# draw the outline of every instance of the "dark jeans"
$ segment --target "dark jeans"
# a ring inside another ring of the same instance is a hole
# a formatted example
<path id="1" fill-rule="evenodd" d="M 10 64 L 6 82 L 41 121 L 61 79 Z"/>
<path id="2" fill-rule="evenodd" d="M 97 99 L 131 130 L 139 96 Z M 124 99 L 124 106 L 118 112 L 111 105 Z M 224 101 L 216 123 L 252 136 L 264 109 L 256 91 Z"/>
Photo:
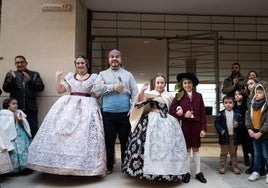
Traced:
<path id="1" fill-rule="evenodd" d="M 117 135 L 118 134 L 119 139 L 121 147 L 121 161 L 123 165 L 123 163 L 124 157 L 129 134 L 131 129 L 131 126 L 129 120 L 129 116 L 127 116 L 128 112 L 118 113 L 116 113 L 102 112 L 104 126 L 105 136 L 106 151 L 107 157 L 107 169 L 112 171 L 115 157 L 114 155 L 115 153 L 115 143 Z"/>
<path id="2" fill-rule="evenodd" d="M 268 139 L 259 139 L 257 140 L 253 139 L 254 151 L 254 171 L 260 173 L 262 164 L 262 157 L 264 158 L 264 162 L 266 167 L 266 174 L 268 174 Z"/>
<path id="3" fill-rule="evenodd" d="M 38 126 L 38 111 L 26 110 L 24 112 L 27 116 L 27 120 L 30 126 L 31 130 L 32 138 L 34 138 L 34 136 L 35 136 L 37 132 L 39 127 Z"/>

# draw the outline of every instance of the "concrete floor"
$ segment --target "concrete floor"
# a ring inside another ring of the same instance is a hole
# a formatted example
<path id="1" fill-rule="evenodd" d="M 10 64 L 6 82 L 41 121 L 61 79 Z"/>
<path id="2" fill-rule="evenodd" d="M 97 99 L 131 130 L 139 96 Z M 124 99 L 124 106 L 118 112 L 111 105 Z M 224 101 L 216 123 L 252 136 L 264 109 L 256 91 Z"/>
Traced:
<path id="1" fill-rule="evenodd" d="M 0 188 L 46 188 L 59 187 L 90 188 L 92 187 L 97 188 L 145 188 L 149 187 L 160 188 L 164 187 L 167 188 L 183 187 L 200 188 L 237 188 L 257 188 L 268 187 L 268 184 L 265 183 L 265 176 L 255 182 L 250 182 L 247 180 L 248 176 L 244 171 L 248 168 L 243 164 L 241 148 L 240 146 L 238 151 L 239 161 L 239 166 L 242 172 L 241 175 L 236 175 L 231 172 L 231 168 L 227 170 L 226 174 L 222 175 L 218 173 L 219 153 L 220 152 L 218 144 L 203 144 L 200 151 L 201 157 L 201 169 L 208 181 L 205 185 L 195 179 L 193 174 L 191 180 L 188 184 L 172 182 L 160 182 L 144 180 L 139 180 L 120 173 L 120 164 L 118 146 L 117 147 L 117 162 L 113 173 L 104 177 L 86 177 L 64 176 L 41 173 L 36 171 L 30 174 L 20 175 L 11 177 L 9 176 L 0 176 Z M 194 172 L 193 166 L 191 166 L 193 172 Z"/>

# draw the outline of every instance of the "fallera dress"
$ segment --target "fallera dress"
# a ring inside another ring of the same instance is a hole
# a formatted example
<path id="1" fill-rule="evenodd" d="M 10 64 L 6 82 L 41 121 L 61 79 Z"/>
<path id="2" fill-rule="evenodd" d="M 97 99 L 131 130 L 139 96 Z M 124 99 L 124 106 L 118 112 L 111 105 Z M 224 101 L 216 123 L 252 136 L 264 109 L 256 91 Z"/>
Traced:
<path id="1" fill-rule="evenodd" d="M 151 109 L 150 113 L 144 113 L 140 119 L 136 127 L 130 135 L 124 161 L 122 168 L 123 173 L 142 179 L 162 181 L 180 181 L 182 175 L 187 172 L 186 165 L 185 166 L 187 152 L 184 137 L 179 122 L 175 118 L 168 114 L 168 107 L 171 102 L 173 97 L 167 92 L 160 94 L 153 90 L 154 93 L 158 96 L 144 103 L 140 103 L 139 106 L 144 105 L 150 105 Z"/>
<path id="2" fill-rule="evenodd" d="M 6 139 L 11 143 L 12 147 L 11 149 L 6 148 L 8 151 L 13 168 L 12 170 L 7 173 L 11 174 L 23 171 L 23 170 L 27 169 L 28 148 L 32 141 L 29 123 L 26 119 L 26 114 L 21 110 L 16 110 L 15 114 L 21 113 L 22 117 L 23 123 L 21 123 L 18 121 L 14 119 L 14 112 L 11 111 L 6 109 L 2 109 L 0 112 L 0 131 L 4 133 L 5 135 L 5 139 Z M 4 148 L 4 147 L 0 145 L 0 148 Z"/>
<path id="3" fill-rule="evenodd" d="M 90 93 L 93 84 L 97 77 L 97 74 L 92 74 L 87 80 L 77 80 L 74 73 L 68 73 L 62 83 L 70 90 L 70 95 L 64 95 L 57 100 L 48 112 L 29 148 L 28 163 L 28 167 L 34 170 L 53 174 L 82 176 L 96 176 L 105 174 L 106 168 L 106 155 L 105 148 L 104 133 L 101 112 L 96 98 L 92 97 Z"/>

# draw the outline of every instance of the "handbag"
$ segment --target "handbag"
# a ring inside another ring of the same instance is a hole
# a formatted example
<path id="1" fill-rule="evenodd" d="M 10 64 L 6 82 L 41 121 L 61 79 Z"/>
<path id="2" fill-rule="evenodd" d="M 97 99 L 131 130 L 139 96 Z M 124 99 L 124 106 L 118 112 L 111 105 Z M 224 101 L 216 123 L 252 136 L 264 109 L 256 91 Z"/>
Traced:
<path id="1" fill-rule="evenodd" d="M 13 165 L 11 161 L 9 153 L 6 151 L 4 152 L 0 152 L 0 174 L 8 173 L 9 172 L 13 171 L 14 167 L 13 169 Z"/>

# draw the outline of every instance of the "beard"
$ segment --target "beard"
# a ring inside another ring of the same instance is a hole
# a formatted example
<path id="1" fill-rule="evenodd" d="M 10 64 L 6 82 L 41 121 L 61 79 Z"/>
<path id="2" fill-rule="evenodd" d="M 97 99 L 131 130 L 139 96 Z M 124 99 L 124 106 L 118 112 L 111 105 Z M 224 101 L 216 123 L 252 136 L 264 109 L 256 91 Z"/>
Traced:
<path id="1" fill-rule="evenodd" d="M 239 75 L 239 70 L 238 72 L 236 71 L 232 71 L 232 75 L 235 76 Z"/>

